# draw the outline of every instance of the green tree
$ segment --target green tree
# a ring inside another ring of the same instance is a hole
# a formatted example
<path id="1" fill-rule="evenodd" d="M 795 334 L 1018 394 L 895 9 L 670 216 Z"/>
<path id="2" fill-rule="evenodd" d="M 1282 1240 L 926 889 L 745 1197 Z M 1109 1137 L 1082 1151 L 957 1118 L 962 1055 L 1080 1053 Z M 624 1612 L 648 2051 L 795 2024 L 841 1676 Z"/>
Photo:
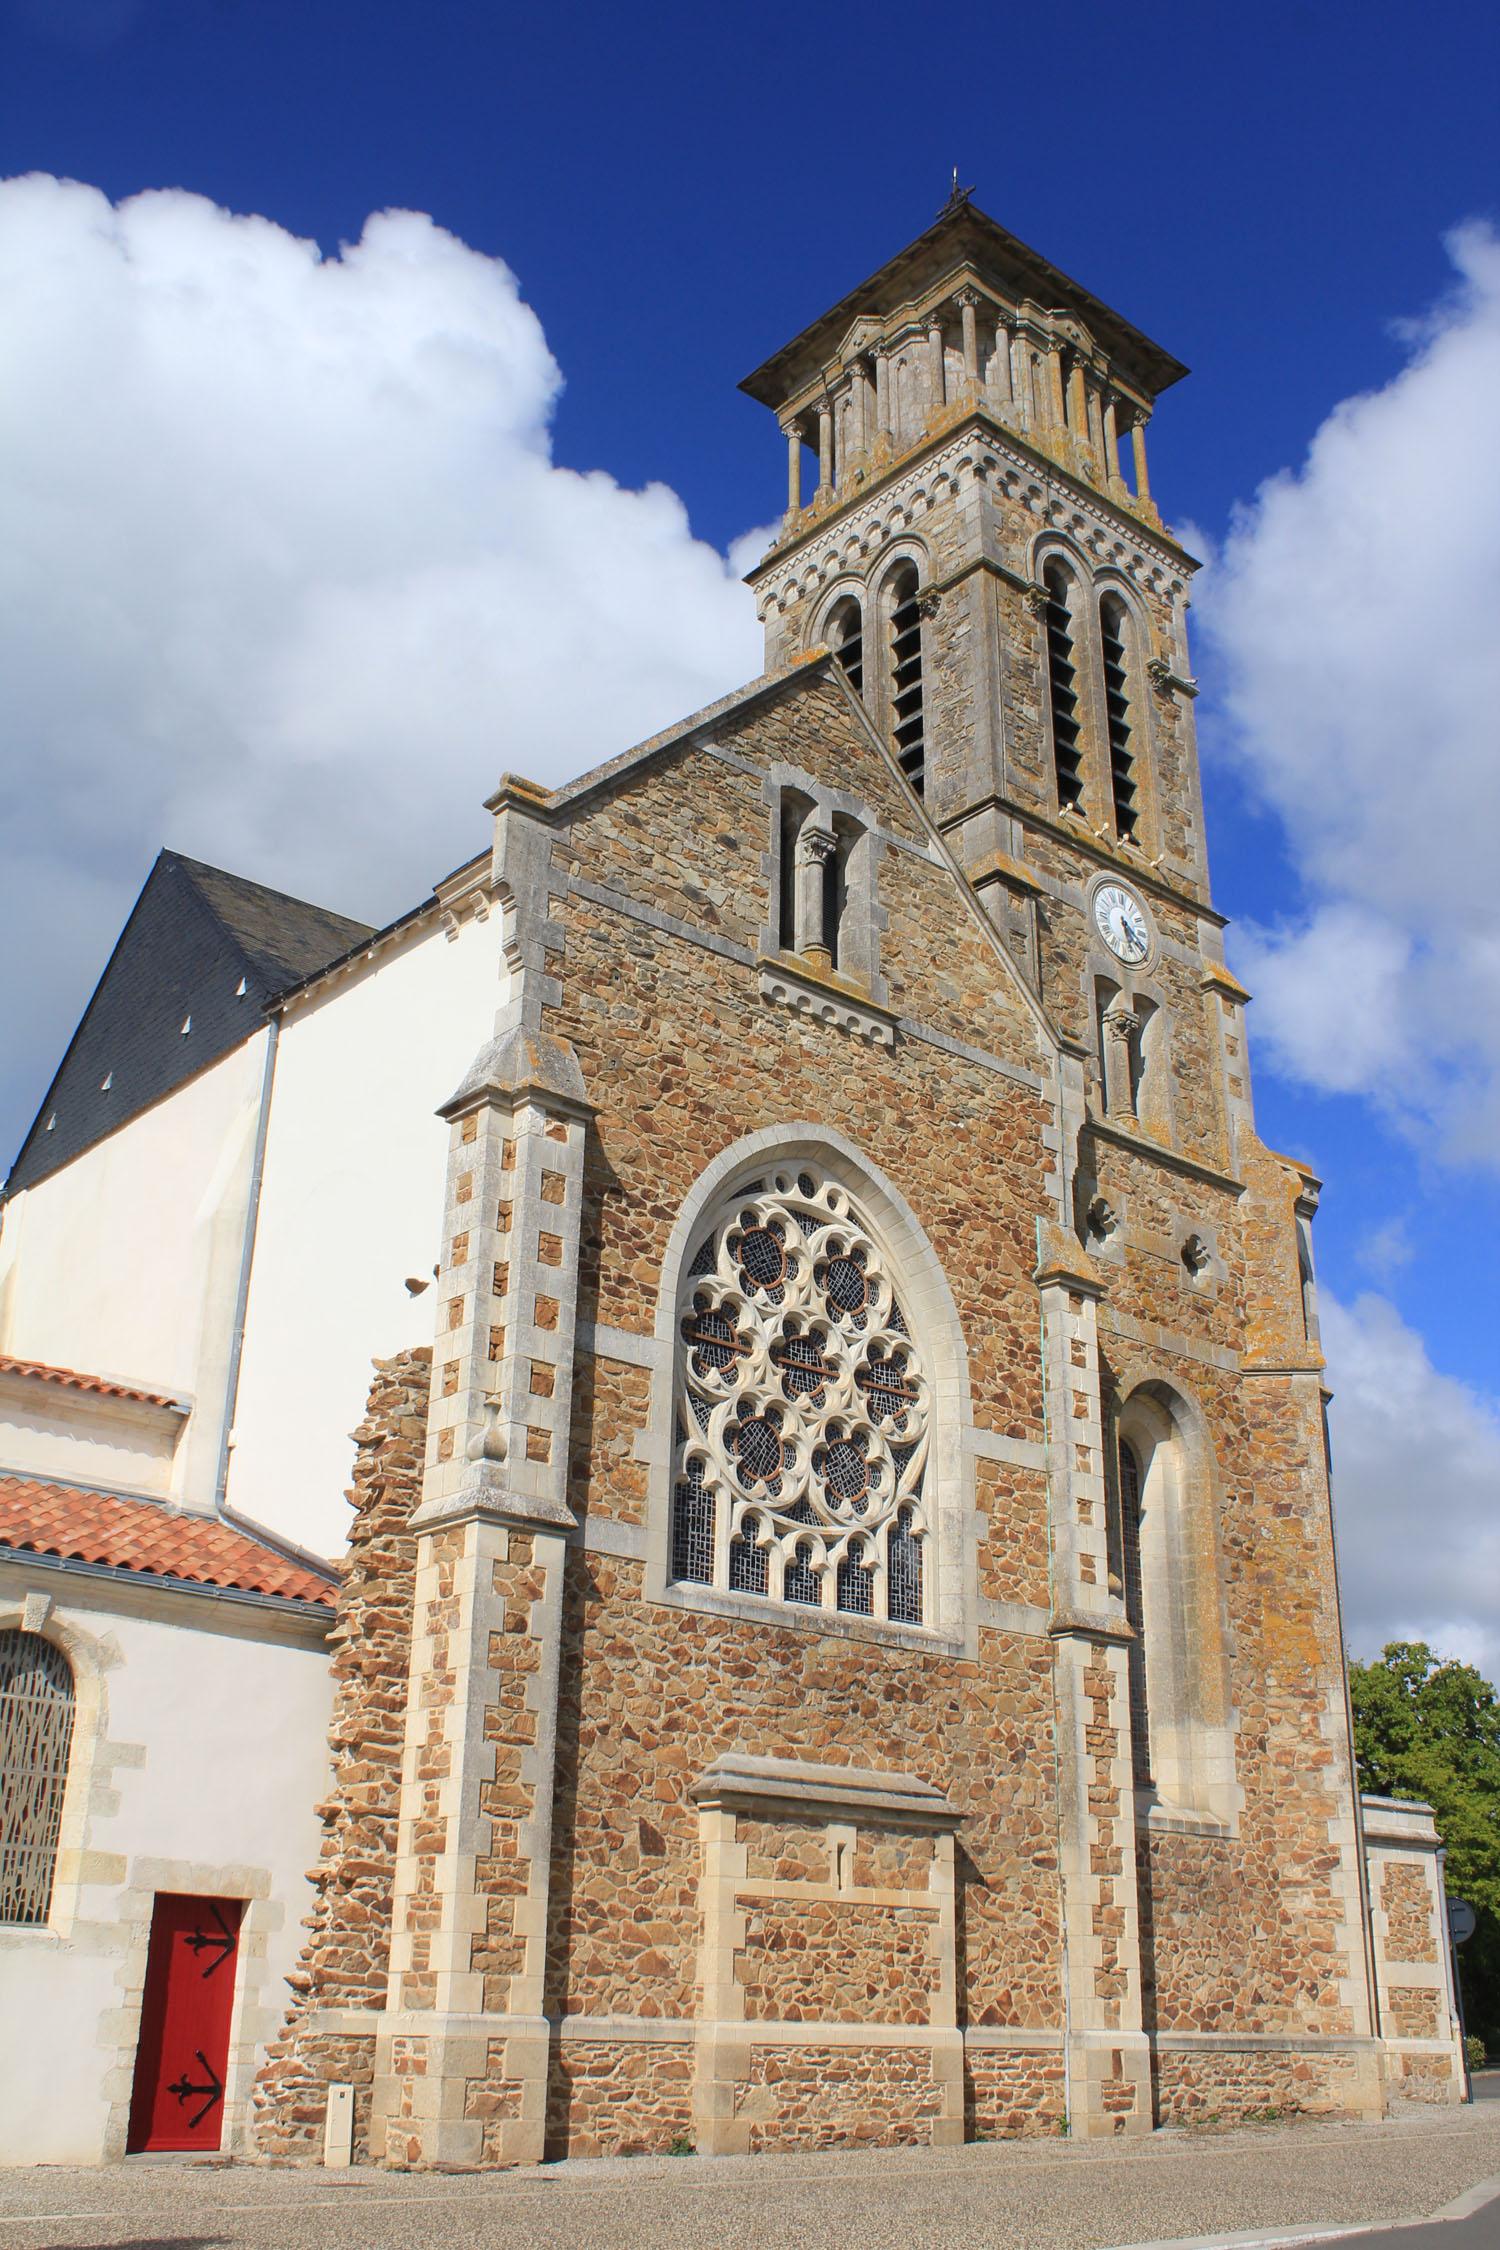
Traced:
<path id="1" fill-rule="evenodd" d="M 1447 1853 L 1446 1877 L 1449 1896 L 1466 1899 L 1476 1910 L 1479 1926 L 1458 1955 L 1467 2024 L 1492 2050 L 1500 2046 L 1500 1697 L 1473 1667 L 1439 1659 L 1426 1643 L 1387 1643 L 1377 1664 L 1350 1663 L 1350 1684 L 1360 1790 L 1370 1795 L 1420 1800 L 1432 1806 Z"/>

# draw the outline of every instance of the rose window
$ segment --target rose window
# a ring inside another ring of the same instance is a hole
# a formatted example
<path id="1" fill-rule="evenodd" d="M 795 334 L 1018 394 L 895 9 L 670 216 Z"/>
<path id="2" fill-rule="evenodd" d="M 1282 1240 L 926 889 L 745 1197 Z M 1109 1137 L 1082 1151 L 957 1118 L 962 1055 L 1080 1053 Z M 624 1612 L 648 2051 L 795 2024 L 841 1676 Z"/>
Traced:
<path id="1" fill-rule="evenodd" d="M 673 1571 L 675 1578 L 781 1602 L 921 1625 L 928 1527 L 923 1495 L 930 1432 L 930 1385 L 883 1255 L 844 1187 L 826 1173 L 783 1170 L 740 1187 L 707 1225 L 689 1264 L 680 1316 L 674 1463 Z"/>

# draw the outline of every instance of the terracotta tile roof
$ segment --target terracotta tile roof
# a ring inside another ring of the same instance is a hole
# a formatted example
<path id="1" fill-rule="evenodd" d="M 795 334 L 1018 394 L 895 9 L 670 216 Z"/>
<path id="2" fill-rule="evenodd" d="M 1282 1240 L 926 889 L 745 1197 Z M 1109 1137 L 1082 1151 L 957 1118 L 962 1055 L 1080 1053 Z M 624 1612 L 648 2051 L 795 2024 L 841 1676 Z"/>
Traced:
<path id="1" fill-rule="evenodd" d="M 155 1393 L 97 1376 L 0 1354 L 0 1375 L 18 1375 L 90 1393 L 185 1411 L 184 1402 L 172 1394 Z"/>
<path id="2" fill-rule="evenodd" d="M 0 1475 L 0 1557 L 6 1548 L 98 1564 L 160 1577 L 295 1599 L 332 1607 L 338 1584 L 331 1565 L 326 1577 L 302 1566 L 261 1541 L 216 1519 L 176 1512 L 152 1502 L 58 1486 L 29 1479 Z"/>

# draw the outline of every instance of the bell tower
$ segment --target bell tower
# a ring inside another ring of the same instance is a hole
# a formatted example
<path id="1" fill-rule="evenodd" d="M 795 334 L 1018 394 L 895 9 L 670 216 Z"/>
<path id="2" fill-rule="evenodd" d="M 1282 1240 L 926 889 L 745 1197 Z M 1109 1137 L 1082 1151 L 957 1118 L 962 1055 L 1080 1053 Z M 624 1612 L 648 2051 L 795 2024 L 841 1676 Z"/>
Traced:
<path id="1" fill-rule="evenodd" d="M 1182 1095 L 1184 979 L 1168 970 L 1190 969 L 1193 1048 L 1199 1046 L 1204 978 L 1223 979 L 1221 923 L 1210 904 L 1185 626 L 1193 563 L 1163 522 L 1149 490 L 1145 433 L 1157 398 L 1187 372 L 1177 360 L 956 192 L 930 229 L 749 376 L 741 387 L 775 413 L 788 442 L 788 505 L 776 543 L 750 577 L 765 627 L 768 668 L 830 644 L 1035 990 L 1086 1056 L 1092 1107 L 1158 1139 L 1198 1138 L 1232 1154 L 1233 1100 L 1188 1132 L 1186 1110 L 1203 1111 L 1207 1087 Z M 1178 1048 L 1176 1072 L 1160 1068 L 1168 1044 Z"/>

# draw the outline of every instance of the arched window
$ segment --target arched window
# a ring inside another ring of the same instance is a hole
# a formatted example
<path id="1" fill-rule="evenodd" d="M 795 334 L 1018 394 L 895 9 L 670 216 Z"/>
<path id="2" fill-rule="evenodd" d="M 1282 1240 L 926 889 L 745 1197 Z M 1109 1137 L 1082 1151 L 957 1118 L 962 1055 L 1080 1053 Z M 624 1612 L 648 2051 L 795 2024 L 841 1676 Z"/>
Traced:
<path id="1" fill-rule="evenodd" d="M 1132 841 L 1137 837 L 1138 816 L 1127 639 L 1128 621 L 1122 604 L 1107 596 L 1100 607 L 1100 627 L 1114 816 L 1118 836 Z"/>
<path id="2" fill-rule="evenodd" d="M 65 1654 L 44 1637 L 17 1629 L 0 1630 L 0 1924 L 45 1925 L 50 1908 L 74 1720 L 74 1679 Z"/>
<path id="3" fill-rule="evenodd" d="M 1060 809 L 1081 805 L 1083 798 L 1082 765 L 1073 625 L 1070 610 L 1070 580 L 1062 566 L 1054 562 L 1046 567 L 1043 581 L 1047 595 L 1046 620 L 1050 682 L 1051 719 L 1055 775 Z"/>
<path id="4" fill-rule="evenodd" d="M 1151 1764 L 1141 1546 L 1141 1469 L 1135 1450 L 1123 1440 L 1118 1449 L 1122 1583 L 1127 1618 L 1137 1635 L 1129 1650 L 1129 1687 L 1134 1770 L 1136 1781 L 1150 1783 Z"/>
<path id="5" fill-rule="evenodd" d="M 1151 1379 L 1126 1392 L 1117 1419 L 1117 1542 L 1114 1553 L 1127 1618 L 1138 1637 L 1130 1646 L 1128 1671 L 1135 1777 L 1162 1814 L 1220 1826 L 1237 1817 L 1232 1748 L 1232 1705 L 1213 1456 L 1202 1409 L 1178 1388 Z"/>
<path id="6" fill-rule="evenodd" d="M 706 1215 L 683 1285 L 674 1394 L 673 1577 L 784 1603 L 919 1626 L 925 1623 L 924 1564 L 929 1521 L 924 1499 L 931 1434 L 930 1385 L 919 1346 L 910 1333 L 894 1275 L 850 1194 L 837 1179 L 806 1162 L 741 1184 Z"/>
<path id="7" fill-rule="evenodd" d="M 886 584 L 889 607 L 892 733 L 898 760 L 915 792 L 922 794 L 925 762 L 925 735 L 919 579 L 915 567 L 909 563 L 899 566 Z"/>
<path id="8" fill-rule="evenodd" d="M 835 606 L 828 620 L 825 636 L 856 693 L 863 692 L 863 621 L 859 602 L 852 597 L 846 597 Z"/>

